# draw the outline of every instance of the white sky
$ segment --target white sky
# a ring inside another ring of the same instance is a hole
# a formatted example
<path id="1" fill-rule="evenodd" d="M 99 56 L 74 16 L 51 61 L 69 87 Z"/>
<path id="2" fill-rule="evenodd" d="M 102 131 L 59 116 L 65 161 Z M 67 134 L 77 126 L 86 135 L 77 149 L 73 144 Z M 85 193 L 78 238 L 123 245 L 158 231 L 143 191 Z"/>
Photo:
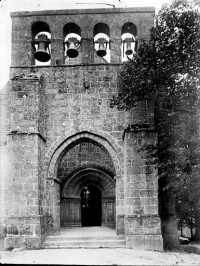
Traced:
<path id="1" fill-rule="evenodd" d="M 163 3 L 170 3 L 171 0 L 113 0 L 74 0 L 76 1 L 68 0 L 0 0 L 0 89 L 5 85 L 8 80 L 9 76 L 9 68 L 11 60 L 10 53 L 11 55 L 11 25 L 10 12 L 19 11 L 36 11 L 47 10 L 70 9 L 98 8 L 113 8 L 113 7 L 105 4 L 115 5 L 116 8 L 131 7 L 143 7 L 148 6 L 155 7 L 157 13 Z"/>

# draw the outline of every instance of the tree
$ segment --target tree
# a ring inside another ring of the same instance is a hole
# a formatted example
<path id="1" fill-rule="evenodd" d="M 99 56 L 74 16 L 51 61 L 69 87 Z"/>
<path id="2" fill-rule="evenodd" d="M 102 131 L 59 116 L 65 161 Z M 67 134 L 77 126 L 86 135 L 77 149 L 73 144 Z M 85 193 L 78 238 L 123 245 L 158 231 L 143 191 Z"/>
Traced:
<path id="1" fill-rule="evenodd" d="M 155 124 L 158 135 L 158 165 L 160 180 L 160 193 L 161 199 L 166 192 L 167 201 L 173 204 L 173 194 L 175 193 L 180 197 L 187 194 L 187 200 L 193 207 L 195 215 L 196 231 L 196 238 L 200 240 L 200 200 L 199 196 L 200 182 L 199 176 L 200 172 L 199 131 L 199 115 L 200 65 L 200 14 L 194 2 L 181 0 L 174 0 L 171 5 L 164 5 L 158 14 L 155 19 L 155 24 L 151 31 L 150 38 L 142 41 L 135 57 L 124 64 L 119 74 L 118 81 L 119 92 L 118 96 L 112 99 L 111 106 L 116 106 L 120 109 L 128 110 L 138 105 L 140 101 L 147 99 L 155 99 Z"/>
<path id="2" fill-rule="evenodd" d="M 195 225 L 194 222 L 194 211 L 192 207 L 189 203 L 188 204 L 187 198 L 185 202 L 183 197 L 182 199 L 177 199 L 176 206 L 176 211 L 178 228 L 181 232 L 181 236 L 185 236 L 184 231 L 183 232 L 184 227 L 186 227 L 190 228 L 190 230 L 191 240 L 193 237 L 193 229 Z"/>

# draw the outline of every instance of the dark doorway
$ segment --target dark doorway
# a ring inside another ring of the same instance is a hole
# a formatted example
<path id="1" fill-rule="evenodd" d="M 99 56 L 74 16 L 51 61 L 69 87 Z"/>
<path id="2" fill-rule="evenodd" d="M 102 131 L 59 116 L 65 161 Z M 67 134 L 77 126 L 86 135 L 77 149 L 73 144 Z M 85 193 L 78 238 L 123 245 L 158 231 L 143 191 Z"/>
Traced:
<path id="1" fill-rule="evenodd" d="M 93 185 L 89 185 L 89 186 L 83 188 L 82 192 L 81 193 L 81 210 L 82 226 L 101 226 L 102 214 L 101 210 L 102 206 L 101 199 L 101 192 L 97 187 Z"/>

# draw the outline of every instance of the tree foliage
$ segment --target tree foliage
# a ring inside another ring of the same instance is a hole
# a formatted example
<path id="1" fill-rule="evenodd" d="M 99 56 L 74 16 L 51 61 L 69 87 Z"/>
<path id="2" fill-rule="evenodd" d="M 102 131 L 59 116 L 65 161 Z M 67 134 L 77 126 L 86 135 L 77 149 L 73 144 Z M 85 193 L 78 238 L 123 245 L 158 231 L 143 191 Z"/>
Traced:
<path id="1" fill-rule="evenodd" d="M 190 234 L 191 240 L 193 237 L 193 230 L 195 226 L 194 217 L 194 211 L 192 207 L 187 201 L 181 200 L 177 200 L 176 208 L 176 212 L 178 223 L 177 222 L 178 228 L 181 232 L 181 236 L 185 236 L 188 237 L 184 233 L 184 228 L 190 228 Z"/>
<path id="2" fill-rule="evenodd" d="M 158 164 L 160 177 L 170 180 L 164 189 L 173 188 L 178 198 L 186 199 L 193 207 L 195 211 L 200 213 L 200 141 L 199 137 L 200 105 L 200 14 L 194 2 L 181 0 L 174 0 L 171 5 L 164 5 L 155 18 L 155 24 L 151 31 L 149 40 L 142 40 L 137 52 L 132 60 L 124 63 L 118 77 L 119 94 L 111 100 L 111 106 L 116 106 L 120 109 L 128 110 L 137 105 L 139 102 L 149 98 L 155 100 L 156 118 L 155 123 L 158 134 Z M 198 237 L 200 240 L 200 227 Z M 163 106 L 158 106 L 161 101 Z"/>
<path id="3" fill-rule="evenodd" d="M 180 91 L 180 82 L 177 81 L 184 79 L 184 75 L 188 75 L 186 80 L 193 82 L 193 77 L 199 79 L 198 75 L 200 62 L 200 32 L 199 28 L 200 22 L 200 16 L 198 10 L 189 2 L 182 0 L 176 0 L 170 5 L 165 5 L 158 14 L 155 19 L 155 26 L 151 29 L 150 39 L 147 40 L 143 39 L 135 56 L 133 59 L 124 64 L 118 78 L 118 84 L 120 92 L 119 97 L 113 99 L 112 104 L 116 105 L 120 108 L 129 109 L 137 104 L 141 100 L 145 99 L 157 93 L 163 87 L 168 96 L 175 95 L 180 92 L 180 93 L 184 94 L 185 91 Z"/>

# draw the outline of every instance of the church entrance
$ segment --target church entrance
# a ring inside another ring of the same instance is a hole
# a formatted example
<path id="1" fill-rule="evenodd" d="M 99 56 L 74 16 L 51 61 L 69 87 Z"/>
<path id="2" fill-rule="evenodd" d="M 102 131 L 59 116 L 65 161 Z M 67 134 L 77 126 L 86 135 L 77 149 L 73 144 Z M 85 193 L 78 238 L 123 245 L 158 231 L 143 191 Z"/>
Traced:
<path id="1" fill-rule="evenodd" d="M 116 188 L 115 171 L 114 165 L 111 157 L 107 150 L 100 144 L 87 138 L 83 138 L 74 142 L 64 150 L 61 153 L 57 162 L 58 167 L 57 170 L 57 177 L 60 182 L 60 221 L 61 227 L 100 226 L 115 228 L 116 224 L 116 207 L 115 203 L 116 201 L 115 192 Z"/>
<path id="2" fill-rule="evenodd" d="M 88 186 L 83 188 L 81 194 L 81 218 L 82 226 L 101 226 L 102 220 L 102 210 L 101 193 L 99 189 L 95 186 L 94 185 L 90 185 Z"/>

